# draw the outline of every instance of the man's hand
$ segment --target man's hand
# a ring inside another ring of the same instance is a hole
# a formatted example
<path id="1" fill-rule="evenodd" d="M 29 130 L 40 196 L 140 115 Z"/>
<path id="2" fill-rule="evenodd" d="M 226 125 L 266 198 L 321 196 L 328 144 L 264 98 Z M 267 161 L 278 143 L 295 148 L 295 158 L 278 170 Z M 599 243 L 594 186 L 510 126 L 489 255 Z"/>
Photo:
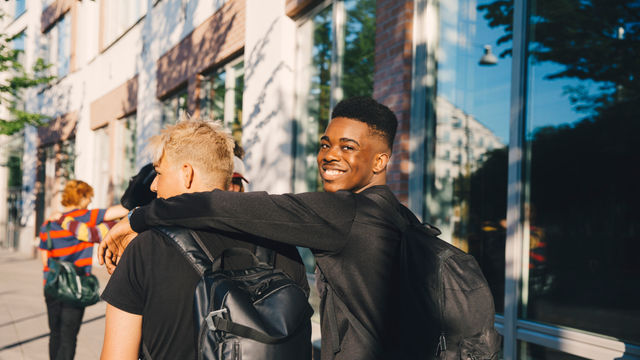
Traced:
<path id="1" fill-rule="evenodd" d="M 98 250 L 98 260 L 101 265 L 106 265 L 108 273 L 112 274 L 124 250 L 128 245 L 138 234 L 132 230 L 128 218 L 126 217 L 119 222 L 108 232 L 103 240 L 100 244 Z"/>

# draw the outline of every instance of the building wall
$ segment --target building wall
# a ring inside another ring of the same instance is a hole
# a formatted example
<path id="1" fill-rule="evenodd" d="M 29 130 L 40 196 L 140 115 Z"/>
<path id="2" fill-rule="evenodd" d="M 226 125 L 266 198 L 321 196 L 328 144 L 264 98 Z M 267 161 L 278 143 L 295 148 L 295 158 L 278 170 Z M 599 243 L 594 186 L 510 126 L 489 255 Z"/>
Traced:
<path id="1" fill-rule="evenodd" d="M 292 192 L 293 149 L 292 142 L 294 135 L 292 124 L 293 119 L 295 52 L 295 36 L 296 26 L 293 20 L 285 14 L 285 0 L 265 2 L 260 0 L 247 0 L 247 20 L 246 43 L 244 58 L 245 64 L 245 90 L 243 100 L 243 144 L 247 151 L 245 162 L 250 181 L 249 188 L 253 190 L 264 190 L 275 193 Z"/>
<path id="2" fill-rule="evenodd" d="M 394 145 L 393 154 L 388 173 L 387 180 L 390 187 L 404 204 L 408 204 L 409 192 L 408 184 L 409 176 L 409 138 L 411 107 L 411 79 L 412 69 L 413 19 L 414 3 L 410 0 L 379 0 L 377 3 L 375 68 L 373 97 L 380 102 L 390 107 L 398 118 L 399 123 Z"/>

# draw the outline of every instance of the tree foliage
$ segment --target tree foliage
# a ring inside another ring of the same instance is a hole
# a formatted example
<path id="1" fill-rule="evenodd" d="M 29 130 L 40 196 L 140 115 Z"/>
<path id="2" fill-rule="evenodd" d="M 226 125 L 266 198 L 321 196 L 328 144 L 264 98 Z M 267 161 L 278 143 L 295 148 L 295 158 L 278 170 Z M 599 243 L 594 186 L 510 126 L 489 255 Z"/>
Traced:
<path id="1" fill-rule="evenodd" d="M 562 66 L 560 70 L 546 75 L 546 79 L 557 79 L 561 78 L 592 81 L 598 85 L 597 89 L 593 95 L 585 85 L 566 87 L 565 92 L 578 111 L 588 111 L 595 115 L 607 107 L 640 101 L 640 84 L 637 78 L 640 71 L 640 3 L 635 0 L 533 0 L 529 13 L 529 31 L 528 58 L 532 63 L 549 62 Z M 477 6 L 491 28 L 504 28 L 504 35 L 495 40 L 498 44 L 507 43 L 513 38 L 513 0 L 497 0 Z M 499 55 L 503 57 L 512 54 L 509 48 Z"/>
<path id="2" fill-rule="evenodd" d="M 11 36 L 0 32 L 0 73 L 9 75 L 0 82 L 0 106 L 6 107 L 9 111 L 10 117 L 5 119 L 0 118 L 0 134 L 10 135 L 19 131 L 27 125 L 43 125 L 43 120 L 48 118 L 41 114 L 28 112 L 20 108 L 24 94 L 24 90 L 44 84 L 50 83 L 55 77 L 49 76 L 47 69 L 50 67 L 41 59 L 37 59 L 31 71 L 27 71 L 22 63 L 19 61 L 19 57 L 23 50 L 14 49 L 12 42 L 21 34 Z M 0 13 L 0 20 L 6 15 L 1 12 Z"/>

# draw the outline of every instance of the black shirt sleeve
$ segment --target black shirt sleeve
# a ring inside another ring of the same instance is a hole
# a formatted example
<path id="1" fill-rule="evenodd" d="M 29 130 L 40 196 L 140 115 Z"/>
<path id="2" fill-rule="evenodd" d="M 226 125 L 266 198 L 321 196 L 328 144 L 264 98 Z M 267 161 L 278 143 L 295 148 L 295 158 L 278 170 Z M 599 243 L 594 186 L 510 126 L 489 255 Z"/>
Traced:
<path id="1" fill-rule="evenodd" d="M 168 199 L 156 199 L 148 205 L 134 211 L 130 219 L 132 228 L 138 233 L 154 226 L 180 226 L 198 230 L 221 231 L 232 233 L 251 235 L 248 239 L 266 238 L 275 241 L 322 251 L 340 251 L 344 246 L 354 220 L 356 211 L 356 203 L 352 193 L 344 191 L 333 193 L 313 193 L 272 195 L 262 192 L 239 193 L 214 190 L 215 191 L 179 195 Z"/>
<path id="2" fill-rule="evenodd" d="M 150 232 L 144 232 L 134 239 L 125 250 L 119 263 L 106 286 L 101 296 L 102 299 L 111 305 L 121 310 L 134 314 L 142 315 L 145 302 L 145 278 L 148 254 L 144 256 L 144 247 L 145 243 L 153 240 L 150 235 Z"/>

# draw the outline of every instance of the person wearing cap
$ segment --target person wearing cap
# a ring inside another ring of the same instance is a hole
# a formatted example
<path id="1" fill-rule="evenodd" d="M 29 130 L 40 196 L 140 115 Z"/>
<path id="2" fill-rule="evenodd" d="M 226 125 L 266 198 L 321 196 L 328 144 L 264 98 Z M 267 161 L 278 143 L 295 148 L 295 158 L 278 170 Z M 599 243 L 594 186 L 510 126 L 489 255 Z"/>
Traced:
<path id="1" fill-rule="evenodd" d="M 245 172 L 244 164 L 240 157 L 236 155 L 233 159 L 234 169 L 232 175 L 231 182 L 228 188 L 229 191 L 236 192 L 243 192 L 245 191 L 243 182 L 250 183 L 243 175 Z"/>

